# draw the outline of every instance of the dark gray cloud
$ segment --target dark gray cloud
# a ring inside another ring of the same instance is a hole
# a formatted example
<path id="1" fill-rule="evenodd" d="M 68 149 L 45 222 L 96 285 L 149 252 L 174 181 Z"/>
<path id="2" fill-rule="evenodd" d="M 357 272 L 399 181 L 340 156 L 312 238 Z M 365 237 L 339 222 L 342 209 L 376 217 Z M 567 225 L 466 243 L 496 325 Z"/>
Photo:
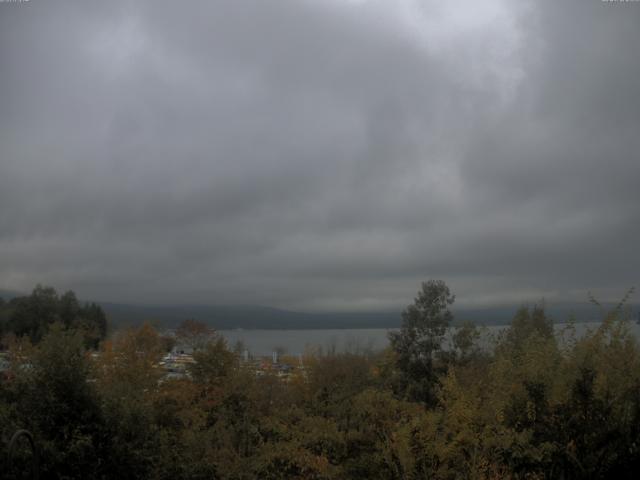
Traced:
<path id="1" fill-rule="evenodd" d="M 31 2 L 0 4 L 0 286 L 26 290 L 38 281 L 76 290 L 83 297 L 117 301 L 227 303 L 254 303 L 301 309 L 392 308 L 408 303 L 421 279 L 445 278 L 464 304 L 583 297 L 587 288 L 614 297 L 638 280 L 640 223 L 640 61 L 638 56 L 640 4 L 601 2 L 481 2 L 362 1 L 262 0 L 107 2 Z"/>

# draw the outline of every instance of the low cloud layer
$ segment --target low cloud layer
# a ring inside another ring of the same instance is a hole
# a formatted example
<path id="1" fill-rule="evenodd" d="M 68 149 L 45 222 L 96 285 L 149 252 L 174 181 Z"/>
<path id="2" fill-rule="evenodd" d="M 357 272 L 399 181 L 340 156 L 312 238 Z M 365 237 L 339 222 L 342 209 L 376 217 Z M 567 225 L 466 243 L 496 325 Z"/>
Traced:
<path id="1" fill-rule="evenodd" d="M 464 305 L 493 304 L 548 299 L 584 299 L 586 289 L 613 298 L 638 281 L 640 224 L 640 28 L 640 4 L 592 1 L 512 3 L 476 2 L 259 0 L 108 2 L 32 2 L 0 4 L 0 287 L 27 290 L 38 282 L 75 290 L 83 298 L 126 302 L 259 304 L 306 310 L 377 310 L 406 305 L 424 278 L 445 278 Z"/>

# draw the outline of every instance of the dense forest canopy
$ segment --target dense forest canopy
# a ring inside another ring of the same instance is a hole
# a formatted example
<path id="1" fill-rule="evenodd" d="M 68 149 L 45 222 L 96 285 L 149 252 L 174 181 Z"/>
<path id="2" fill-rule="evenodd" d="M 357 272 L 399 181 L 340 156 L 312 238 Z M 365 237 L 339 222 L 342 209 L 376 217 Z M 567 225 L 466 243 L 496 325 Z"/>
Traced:
<path id="1" fill-rule="evenodd" d="M 634 478 L 640 464 L 640 347 L 630 331 L 623 305 L 605 314 L 599 327 L 578 338 L 569 323 L 559 337 L 542 307 L 521 308 L 509 328 L 494 337 L 489 349 L 478 346 L 481 333 L 472 324 L 456 328 L 452 348 L 442 348 L 443 333 L 453 318 L 449 309 L 455 298 L 443 281 L 424 282 L 413 304 L 403 311 L 403 328 L 391 336 L 390 346 L 382 352 L 308 352 L 302 359 L 282 358 L 295 367 L 286 379 L 273 372 L 260 375 L 218 335 L 194 321 L 184 321 L 180 335 L 195 345 L 188 378 L 167 378 L 159 364 L 171 344 L 149 325 L 118 331 L 96 346 L 84 330 L 94 331 L 100 323 L 90 323 L 92 306 L 79 307 L 70 293 L 59 297 L 52 289 L 38 287 L 31 296 L 2 304 L 3 324 L 14 330 L 6 338 L 8 366 L 0 381 L 0 425 L 3 440 L 20 428 L 32 432 L 40 452 L 40 466 L 44 478 L 259 479 L 321 479 L 516 478 L 529 479 Z M 28 469 L 30 453 L 21 449 L 14 460 L 11 474 Z M 0 442 L 1 454 L 6 459 L 7 442 Z M 27 317 L 33 311 L 42 317 Z"/>
<path id="2" fill-rule="evenodd" d="M 26 336 L 34 343 L 39 342 L 47 333 L 54 323 L 60 322 L 65 328 L 82 331 L 86 347 L 97 348 L 100 341 L 106 337 L 107 331 L 107 320 L 105 314 L 100 306 L 94 303 L 80 304 L 74 292 L 70 290 L 60 296 L 54 288 L 37 285 L 30 295 L 14 297 L 8 301 L 0 300 L 0 335 L 7 335 L 12 334 L 19 337 Z"/>

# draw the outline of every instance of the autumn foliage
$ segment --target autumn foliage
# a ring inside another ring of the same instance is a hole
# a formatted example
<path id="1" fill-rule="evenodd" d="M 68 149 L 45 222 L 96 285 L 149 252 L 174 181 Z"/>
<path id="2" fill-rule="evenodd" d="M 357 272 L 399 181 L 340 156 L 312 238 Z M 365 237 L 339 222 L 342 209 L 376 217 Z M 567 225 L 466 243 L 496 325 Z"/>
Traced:
<path id="1" fill-rule="evenodd" d="M 448 328 L 451 295 L 432 283 L 421 290 L 416 308 L 407 310 L 405 328 L 384 352 L 307 353 L 302 365 L 285 381 L 274 374 L 256 375 L 214 332 L 206 332 L 207 341 L 198 346 L 190 378 L 166 379 L 158 364 L 164 352 L 163 338 L 149 325 L 116 333 L 95 352 L 88 350 L 82 334 L 61 324 L 52 326 L 39 344 L 16 340 L 10 345 L 11 371 L 0 383 L 0 427 L 5 437 L 19 427 L 32 431 L 40 448 L 43 478 L 258 479 L 480 479 L 519 478 L 523 479 L 634 478 L 640 464 L 640 350 L 622 308 L 606 314 L 598 328 L 579 336 L 570 325 L 558 333 L 542 308 L 523 308 L 516 313 L 512 325 L 493 338 L 469 325 L 456 329 L 450 347 L 443 348 L 444 329 Z M 427 295 L 436 295 L 440 304 L 428 303 Z"/>

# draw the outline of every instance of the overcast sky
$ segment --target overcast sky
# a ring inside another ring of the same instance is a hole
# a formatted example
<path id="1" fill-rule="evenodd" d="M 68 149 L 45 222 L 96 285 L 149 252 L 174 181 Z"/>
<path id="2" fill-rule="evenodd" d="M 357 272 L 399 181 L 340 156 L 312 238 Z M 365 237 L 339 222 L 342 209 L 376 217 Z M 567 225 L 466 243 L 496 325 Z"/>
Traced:
<path id="1" fill-rule="evenodd" d="M 257 304 L 301 310 L 371 310 L 397 308 L 410 302 L 423 279 L 442 278 L 448 283 L 463 306 L 586 298 L 586 291 L 618 299 L 640 276 L 640 2 L 564 1 L 289 0 L 147 1 L 33 1 L 0 4 L 0 288 L 29 291 L 37 282 L 76 291 L 81 298 L 119 302 Z"/>

